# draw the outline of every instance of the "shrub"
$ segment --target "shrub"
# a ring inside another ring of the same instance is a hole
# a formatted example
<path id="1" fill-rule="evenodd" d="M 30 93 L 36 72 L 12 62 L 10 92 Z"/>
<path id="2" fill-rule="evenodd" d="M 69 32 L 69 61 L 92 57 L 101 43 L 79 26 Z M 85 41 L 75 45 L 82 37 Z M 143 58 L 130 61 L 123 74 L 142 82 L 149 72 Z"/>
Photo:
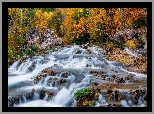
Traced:
<path id="1" fill-rule="evenodd" d="M 76 100 L 85 96 L 89 95 L 91 92 L 91 88 L 84 88 L 80 90 L 77 90 L 74 94 L 74 96 Z"/>
<path id="2" fill-rule="evenodd" d="M 52 46 L 50 50 L 52 51 L 50 52 L 54 52 L 55 48 L 55 46 Z"/>
<path id="3" fill-rule="evenodd" d="M 21 57 L 25 55 L 31 55 L 29 56 L 37 55 L 35 54 L 39 51 L 39 47 L 37 45 L 33 45 L 31 46 L 24 51 L 20 52 L 19 56 L 20 54 L 20 58 Z"/>
<path id="4" fill-rule="evenodd" d="M 145 26 L 147 26 L 147 21 L 146 16 L 142 17 L 141 17 L 137 20 L 132 22 L 132 27 L 135 28 L 139 28 Z"/>
<path id="5" fill-rule="evenodd" d="M 135 40 L 128 40 L 127 42 L 126 40 L 125 46 L 126 46 L 131 49 L 135 49 L 137 47 L 134 41 Z"/>

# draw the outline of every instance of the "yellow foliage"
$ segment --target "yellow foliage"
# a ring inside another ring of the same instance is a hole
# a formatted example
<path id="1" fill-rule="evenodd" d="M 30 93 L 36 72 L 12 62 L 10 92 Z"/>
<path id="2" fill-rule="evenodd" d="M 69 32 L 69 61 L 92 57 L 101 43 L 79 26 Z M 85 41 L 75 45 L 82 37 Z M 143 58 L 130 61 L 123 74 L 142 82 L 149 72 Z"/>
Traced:
<path id="1" fill-rule="evenodd" d="M 24 34 L 30 27 L 28 26 L 24 26 L 22 25 L 23 23 L 28 21 L 32 26 L 31 27 L 35 27 L 34 26 L 42 31 L 44 29 L 48 27 L 54 30 L 63 37 L 64 44 L 72 43 L 72 41 L 77 40 L 81 38 L 87 37 L 88 39 L 90 36 L 90 42 L 93 43 L 97 42 L 102 43 L 99 41 L 105 41 L 108 37 L 112 38 L 116 31 L 118 31 L 126 27 L 131 27 L 133 22 L 139 19 L 143 16 L 145 17 L 147 16 L 147 12 L 142 9 L 144 8 L 56 8 L 54 12 L 45 12 L 40 8 L 38 8 L 34 9 L 35 14 L 31 17 L 32 16 L 27 16 L 27 14 L 29 10 L 28 8 L 8 8 L 8 13 L 13 19 L 13 27 L 9 28 L 8 42 L 10 46 L 9 54 L 10 52 L 12 55 L 12 50 L 16 51 L 17 53 L 18 47 L 17 43 L 18 44 L 22 43 L 23 32 Z M 135 48 L 137 44 L 135 40 L 131 40 L 126 42 L 126 45 L 130 48 Z"/>
<path id="2" fill-rule="evenodd" d="M 136 45 L 134 41 L 133 40 L 129 40 L 127 41 L 126 42 L 126 46 L 131 49 L 135 49 L 136 47 Z"/>
<path id="3" fill-rule="evenodd" d="M 37 28 L 42 31 L 43 29 L 47 27 L 49 21 L 52 17 L 53 16 L 53 12 L 47 13 L 49 12 L 42 12 L 41 10 L 37 9 L 35 15 L 35 24 L 36 28 Z"/>

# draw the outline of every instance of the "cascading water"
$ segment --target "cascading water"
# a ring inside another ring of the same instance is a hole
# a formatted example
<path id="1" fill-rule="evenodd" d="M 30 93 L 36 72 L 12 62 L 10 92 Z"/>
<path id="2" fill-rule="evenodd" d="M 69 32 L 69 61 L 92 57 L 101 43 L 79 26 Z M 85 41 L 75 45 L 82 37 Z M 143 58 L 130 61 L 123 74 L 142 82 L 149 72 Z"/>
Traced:
<path id="1" fill-rule="evenodd" d="M 13 63 L 13 65 L 8 68 L 8 96 L 18 96 L 20 100 L 20 103 L 13 104 L 8 106 L 19 107 L 77 107 L 76 101 L 74 98 L 74 93 L 75 91 L 85 87 L 91 87 L 95 81 L 99 84 L 102 84 L 106 82 L 105 80 L 101 80 L 93 76 L 89 71 L 94 70 L 103 71 L 105 75 L 107 75 L 110 77 L 116 73 L 111 70 L 117 71 L 119 76 L 125 76 L 129 73 L 133 74 L 137 77 L 146 78 L 146 75 L 142 74 L 138 74 L 133 72 L 129 72 L 119 63 L 114 62 L 114 63 L 107 60 L 102 56 L 100 54 L 103 50 L 99 48 L 96 51 L 95 47 L 91 47 L 91 51 L 90 55 L 87 50 L 75 45 L 68 47 L 60 48 L 60 49 L 47 55 L 43 55 L 37 56 L 30 58 L 28 58 L 24 61 L 18 67 L 19 60 Z M 96 102 L 96 107 L 103 105 L 107 105 L 107 99 L 100 93 L 99 98 Z M 130 106 L 135 106 L 131 100 L 126 100 L 120 101 L 122 105 L 127 107 Z M 57 73 L 53 75 L 46 75 L 45 72 L 41 72 L 46 68 L 54 70 Z M 46 91 L 42 99 L 40 91 L 43 87 Z M 145 106 L 144 101 L 140 99 L 138 106 Z M 53 93 L 51 99 L 47 93 L 49 93 L 52 91 Z M 36 82 L 36 76 L 38 80 L 34 85 L 34 79 Z M 43 76 L 39 79 L 39 74 Z M 76 53 L 80 51 L 79 55 Z M 32 92 L 33 87 L 35 91 Z M 30 72 L 30 66 L 32 69 Z M 35 63 L 35 65 L 32 64 Z M 67 75 L 64 74 L 67 73 Z"/>

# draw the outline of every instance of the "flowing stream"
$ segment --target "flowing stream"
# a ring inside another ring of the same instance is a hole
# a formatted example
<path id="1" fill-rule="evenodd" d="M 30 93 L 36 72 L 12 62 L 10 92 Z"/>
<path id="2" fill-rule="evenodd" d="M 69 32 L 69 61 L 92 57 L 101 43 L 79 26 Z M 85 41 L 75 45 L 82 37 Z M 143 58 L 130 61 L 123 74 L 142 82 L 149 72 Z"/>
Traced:
<path id="1" fill-rule="evenodd" d="M 17 107 L 76 107 L 77 103 L 74 97 L 74 92 L 79 89 L 92 86 L 95 81 L 100 85 L 107 82 L 106 80 L 102 80 L 98 77 L 94 76 L 89 71 L 93 70 L 98 71 L 103 71 L 106 76 L 110 77 L 115 74 L 117 74 L 122 77 L 124 77 L 129 74 L 131 74 L 137 79 L 142 78 L 146 79 L 147 75 L 143 74 L 139 74 L 132 72 L 128 72 L 126 68 L 120 63 L 115 61 L 109 61 L 105 59 L 105 55 L 104 57 L 100 55 L 103 51 L 101 48 L 96 49 L 93 45 L 90 50 L 84 49 L 77 45 L 72 46 L 55 48 L 55 51 L 49 54 L 42 55 L 31 57 L 33 58 L 28 58 L 19 65 L 20 60 L 13 63 L 8 69 L 8 106 Z M 125 95 L 126 99 L 119 102 L 125 107 L 146 107 L 146 102 L 140 97 L 138 105 L 135 105 L 127 92 Z M 109 104 L 108 103 L 106 98 L 104 94 L 99 94 L 99 98 L 96 102 L 96 107 Z M 50 75 L 48 73 L 42 72 L 45 68 L 54 71 L 54 74 Z M 11 106 L 11 98 L 16 98 L 17 95 L 20 100 L 14 100 L 14 102 Z M 40 91 L 41 89 L 47 91 L 42 98 Z M 53 92 L 52 97 L 49 97 L 48 93 Z M 34 93 L 32 93 L 32 88 L 36 89 Z M 126 86 L 131 83 L 127 82 L 129 83 L 125 83 Z M 41 77 L 37 76 L 41 73 Z M 36 83 L 33 83 L 35 79 Z M 42 79 L 38 79 L 38 77 L 41 78 Z"/>

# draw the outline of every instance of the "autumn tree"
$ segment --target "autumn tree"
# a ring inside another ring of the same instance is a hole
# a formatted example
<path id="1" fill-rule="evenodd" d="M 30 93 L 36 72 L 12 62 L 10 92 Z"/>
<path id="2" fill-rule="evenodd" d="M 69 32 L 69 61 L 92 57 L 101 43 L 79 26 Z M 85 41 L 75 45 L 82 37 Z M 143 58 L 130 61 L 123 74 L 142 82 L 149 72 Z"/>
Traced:
<path id="1" fill-rule="evenodd" d="M 13 20 L 12 23 L 8 29 L 8 47 L 9 45 L 8 50 L 8 57 L 10 58 L 14 57 L 18 55 L 20 51 L 20 47 L 21 48 L 24 41 L 24 33 L 30 28 L 29 24 L 28 24 L 27 25 L 27 21 L 29 21 L 28 23 L 30 23 L 31 22 L 30 19 L 31 21 L 30 17 L 27 17 L 28 11 L 28 9 L 26 8 L 8 8 L 8 14 L 12 19 Z"/>

